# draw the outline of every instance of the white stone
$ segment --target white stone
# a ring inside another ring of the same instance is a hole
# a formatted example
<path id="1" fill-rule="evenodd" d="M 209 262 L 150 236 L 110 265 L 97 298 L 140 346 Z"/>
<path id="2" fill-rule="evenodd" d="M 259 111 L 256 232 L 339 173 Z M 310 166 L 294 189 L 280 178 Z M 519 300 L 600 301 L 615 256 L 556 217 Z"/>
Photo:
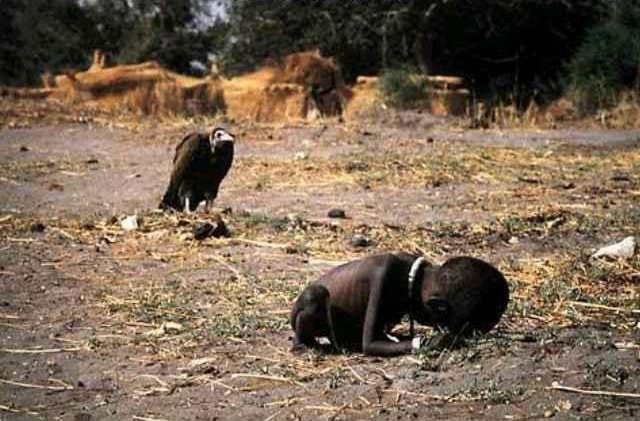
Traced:
<path id="1" fill-rule="evenodd" d="M 622 241 L 602 248 L 592 255 L 593 258 L 603 257 L 620 258 L 629 258 L 633 256 L 635 252 L 635 248 L 636 244 L 634 237 L 627 237 Z"/>
<path id="2" fill-rule="evenodd" d="M 128 231 L 136 230 L 139 229 L 138 219 L 136 215 L 132 215 L 125 218 L 120 221 L 120 224 L 123 230 Z"/>

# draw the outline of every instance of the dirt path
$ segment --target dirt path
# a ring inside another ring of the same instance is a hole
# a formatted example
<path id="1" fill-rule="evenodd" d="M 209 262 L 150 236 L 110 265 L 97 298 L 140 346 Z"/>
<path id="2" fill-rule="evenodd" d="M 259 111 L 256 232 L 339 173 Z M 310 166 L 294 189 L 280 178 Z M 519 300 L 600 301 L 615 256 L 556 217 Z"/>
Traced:
<path id="1" fill-rule="evenodd" d="M 233 232 L 232 238 L 195 242 L 190 233 L 195 222 L 210 216 L 179 217 L 153 213 L 166 184 L 174 145 L 189 127 L 158 127 L 138 133 L 101 126 L 70 124 L 0 131 L 0 418 L 5 419 L 116 420 L 127 419 L 206 420 L 219 419 L 499 419 L 638 419 L 640 399 L 589 395 L 550 390 L 554 383 L 585 389 L 640 394 L 640 298 L 638 294 L 640 259 L 614 263 L 590 263 L 580 253 L 629 235 L 640 236 L 640 146 L 637 132 L 457 132 L 410 115 L 405 122 L 364 127 L 324 124 L 279 127 L 237 126 L 237 158 L 216 205 L 233 211 L 224 215 Z M 290 335 L 287 318 L 290 302 L 309 280 L 338 262 L 378 251 L 415 250 L 437 260 L 463 253 L 478 255 L 499 265 L 511 282 L 513 303 L 498 330 L 461 348 L 434 355 L 385 359 L 313 354 L 296 358 L 288 353 Z M 137 213 L 142 219 L 142 230 L 127 233 L 109 219 Z M 350 247 L 349 240 L 356 232 L 368 236 L 374 245 L 365 249 Z M 336 221 L 325 216 L 331 208 L 344 208 L 350 218 Z"/>

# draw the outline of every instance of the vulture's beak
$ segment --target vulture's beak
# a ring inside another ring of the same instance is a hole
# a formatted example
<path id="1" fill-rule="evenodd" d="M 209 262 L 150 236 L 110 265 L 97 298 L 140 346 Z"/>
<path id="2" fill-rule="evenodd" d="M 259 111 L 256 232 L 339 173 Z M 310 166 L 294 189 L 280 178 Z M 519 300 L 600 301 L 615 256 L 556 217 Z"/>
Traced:
<path id="1" fill-rule="evenodd" d="M 224 132 L 219 139 L 221 141 L 228 141 L 233 142 L 235 139 L 235 137 L 227 132 Z"/>

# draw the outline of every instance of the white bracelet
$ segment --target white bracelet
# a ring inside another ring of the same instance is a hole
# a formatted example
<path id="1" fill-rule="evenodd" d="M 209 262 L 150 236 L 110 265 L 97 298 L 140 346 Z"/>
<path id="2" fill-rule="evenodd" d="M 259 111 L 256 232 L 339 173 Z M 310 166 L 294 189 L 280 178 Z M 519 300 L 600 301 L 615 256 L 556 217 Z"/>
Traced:
<path id="1" fill-rule="evenodd" d="M 419 350 L 421 346 L 422 342 L 422 338 L 421 336 L 417 336 L 413 338 L 411 344 L 412 350 Z"/>

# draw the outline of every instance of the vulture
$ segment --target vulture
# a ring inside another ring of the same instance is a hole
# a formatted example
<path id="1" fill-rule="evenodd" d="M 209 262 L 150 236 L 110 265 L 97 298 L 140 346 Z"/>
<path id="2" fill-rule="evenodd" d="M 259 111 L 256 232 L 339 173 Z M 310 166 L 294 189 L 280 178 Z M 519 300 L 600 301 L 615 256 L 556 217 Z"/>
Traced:
<path id="1" fill-rule="evenodd" d="M 228 172 L 233 162 L 235 137 L 222 128 L 214 128 L 210 133 L 193 133 L 188 135 L 177 145 L 173 162 L 173 168 L 169 185 L 160 204 L 160 208 L 166 210 L 170 209 L 187 212 L 195 211 L 201 201 L 205 201 L 206 209 L 210 207 L 217 195 L 220 184 Z"/>

